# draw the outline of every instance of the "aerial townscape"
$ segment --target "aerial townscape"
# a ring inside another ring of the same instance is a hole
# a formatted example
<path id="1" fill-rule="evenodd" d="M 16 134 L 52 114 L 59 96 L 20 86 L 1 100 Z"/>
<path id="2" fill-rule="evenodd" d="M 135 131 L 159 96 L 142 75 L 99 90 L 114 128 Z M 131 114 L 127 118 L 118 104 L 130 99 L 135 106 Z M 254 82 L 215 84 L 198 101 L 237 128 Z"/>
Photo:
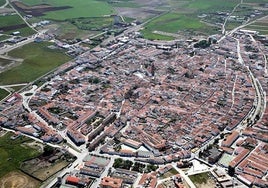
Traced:
<path id="1" fill-rule="evenodd" d="M 0 188 L 187 188 L 247 188 L 268 188 L 268 182 L 268 0 L 86 0 L 0 0 Z"/>

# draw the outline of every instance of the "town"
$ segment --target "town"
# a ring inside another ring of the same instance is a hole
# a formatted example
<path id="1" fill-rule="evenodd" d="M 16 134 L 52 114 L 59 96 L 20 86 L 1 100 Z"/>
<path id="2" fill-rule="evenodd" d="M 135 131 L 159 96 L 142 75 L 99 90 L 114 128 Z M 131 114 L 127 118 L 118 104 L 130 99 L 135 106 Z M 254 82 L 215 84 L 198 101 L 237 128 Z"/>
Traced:
<path id="1" fill-rule="evenodd" d="M 162 186 L 193 187 L 192 183 L 183 167 L 193 168 L 199 163 L 206 167 L 200 170 L 193 170 L 192 174 L 211 171 L 217 186 L 227 187 L 234 184 L 238 187 L 255 185 L 262 187 L 267 187 L 268 157 L 267 112 L 266 103 L 267 81 L 268 77 L 266 56 L 267 50 L 264 46 L 266 39 L 253 32 L 241 29 L 221 38 L 216 35 L 199 42 L 189 41 L 153 42 L 140 38 L 138 34 L 132 32 L 110 41 L 107 45 L 92 49 L 60 67 L 54 72 L 42 78 L 39 85 L 31 85 L 24 92 L 14 94 L 1 105 L 0 123 L 4 129 L 13 130 L 18 134 L 28 135 L 45 143 L 62 148 L 78 158 L 61 172 L 61 176 L 50 182 L 50 186 L 70 187 L 74 186 L 83 187 L 151 187 Z M 164 174 L 174 172 L 172 179 L 159 180 Z M 204 47 L 204 43 L 210 44 Z M 232 177 L 236 177 L 235 182 Z"/>
<path id="2" fill-rule="evenodd" d="M 257 187 L 264 188 L 268 187 L 268 113 L 267 105 L 268 79 L 268 55 L 267 18 L 268 5 L 266 0 L 253 1 L 249 0 L 179 1 L 175 0 L 163 1 L 140 0 L 120 1 L 59 1 L 0 0 L 1 25 L 0 32 L 0 187 L 41 188 L 199 188 Z"/>

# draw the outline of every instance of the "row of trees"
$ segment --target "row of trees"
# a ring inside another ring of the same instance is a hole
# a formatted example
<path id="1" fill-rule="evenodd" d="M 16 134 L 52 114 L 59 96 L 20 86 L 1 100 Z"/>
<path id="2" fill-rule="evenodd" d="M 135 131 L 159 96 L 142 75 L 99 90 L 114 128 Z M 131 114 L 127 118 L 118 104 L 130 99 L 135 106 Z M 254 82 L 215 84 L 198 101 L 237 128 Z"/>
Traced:
<path id="1" fill-rule="evenodd" d="M 144 172 L 146 173 L 157 170 L 158 168 L 158 166 L 150 164 L 147 165 L 142 163 L 137 162 L 133 163 L 132 161 L 128 160 L 123 160 L 122 158 L 119 158 L 115 159 L 113 166 L 115 168 L 120 168 L 128 170 L 130 170 L 142 173 Z"/>

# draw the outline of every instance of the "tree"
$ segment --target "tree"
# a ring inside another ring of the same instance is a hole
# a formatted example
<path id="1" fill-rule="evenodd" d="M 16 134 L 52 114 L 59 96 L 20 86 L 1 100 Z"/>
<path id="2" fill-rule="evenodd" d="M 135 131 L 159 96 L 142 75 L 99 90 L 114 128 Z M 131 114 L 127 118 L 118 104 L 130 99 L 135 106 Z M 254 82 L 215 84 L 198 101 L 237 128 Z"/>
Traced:
<path id="1" fill-rule="evenodd" d="M 43 155 L 46 156 L 52 155 L 54 151 L 54 148 L 48 145 L 46 145 L 45 144 L 44 151 Z"/>
<path id="2" fill-rule="evenodd" d="M 235 168 L 230 166 L 228 166 L 228 173 L 230 176 L 234 176 L 235 172 Z"/>

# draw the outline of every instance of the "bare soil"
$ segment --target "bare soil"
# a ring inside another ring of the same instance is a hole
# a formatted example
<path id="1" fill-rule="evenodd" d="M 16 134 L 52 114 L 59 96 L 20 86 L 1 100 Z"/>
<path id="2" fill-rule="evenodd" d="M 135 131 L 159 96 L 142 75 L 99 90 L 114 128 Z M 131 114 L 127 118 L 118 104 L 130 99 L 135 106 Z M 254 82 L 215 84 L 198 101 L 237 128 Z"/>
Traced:
<path id="1" fill-rule="evenodd" d="M 17 172 L 11 172 L 0 179 L 0 188 L 37 188 L 40 183 L 40 182 L 32 178 L 21 172 L 15 171 Z"/>

